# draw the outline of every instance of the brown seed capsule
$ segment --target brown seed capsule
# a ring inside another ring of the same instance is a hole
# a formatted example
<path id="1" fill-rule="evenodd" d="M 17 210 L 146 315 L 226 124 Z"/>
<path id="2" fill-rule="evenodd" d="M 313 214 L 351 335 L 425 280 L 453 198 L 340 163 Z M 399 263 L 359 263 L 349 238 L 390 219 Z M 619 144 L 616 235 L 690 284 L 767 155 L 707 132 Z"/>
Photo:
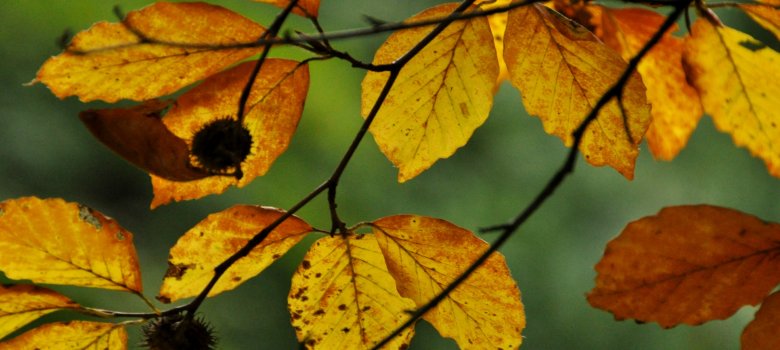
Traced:
<path id="1" fill-rule="evenodd" d="M 239 179 L 243 176 L 240 166 L 251 151 L 252 137 L 248 129 L 239 121 L 229 118 L 216 120 L 206 125 L 194 135 L 191 152 L 200 167 L 211 173 L 218 174 L 226 174 L 228 169 L 235 168 L 233 175 Z"/>
<path id="2" fill-rule="evenodd" d="M 174 315 L 157 318 L 151 321 L 143 327 L 144 339 L 143 346 L 151 350 L 169 350 L 180 349 L 203 350 L 211 350 L 215 349 L 216 341 L 212 327 L 201 318 L 187 318 L 185 313 L 180 313 Z"/>

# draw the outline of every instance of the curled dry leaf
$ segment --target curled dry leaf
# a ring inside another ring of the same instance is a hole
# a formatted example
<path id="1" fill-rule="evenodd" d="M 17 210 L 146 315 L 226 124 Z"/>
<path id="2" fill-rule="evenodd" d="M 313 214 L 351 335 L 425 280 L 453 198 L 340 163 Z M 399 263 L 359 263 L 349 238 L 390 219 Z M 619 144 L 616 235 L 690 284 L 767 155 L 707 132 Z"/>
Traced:
<path id="1" fill-rule="evenodd" d="M 705 112 L 711 115 L 717 128 L 732 135 L 735 145 L 746 147 L 751 153 L 764 161 L 771 175 L 780 178 L 780 128 L 780 115 L 777 111 L 780 101 L 780 54 L 769 47 L 746 34 L 728 27 L 716 27 L 704 19 L 699 19 L 693 24 L 691 34 L 686 40 L 684 58 L 689 78 L 700 93 Z"/>
<path id="2" fill-rule="evenodd" d="M 168 265 L 158 299 L 166 303 L 189 297 L 198 295 L 214 276 L 214 268 L 245 246 L 250 239 L 284 214 L 281 210 L 266 207 L 242 205 L 237 205 L 221 212 L 212 214 L 185 233 L 170 250 Z M 294 216 L 287 219 L 268 234 L 266 238 L 246 256 L 240 259 L 227 270 L 208 295 L 213 296 L 225 291 L 234 289 L 245 281 L 257 275 L 301 240 L 312 228 L 300 219 Z"/>
<path id="3" fill-rule="evenodd" d="M 94 136 L 104 144 L 128 161 L 152 174 L 174 181 L 188 181 L 205 178 L 208 174 L 191 166 L 189 149 L 186 142 L 170 132 L 161 120 L 160 113 L 168 104 L 154 100 L 138 106 L 127 108 L 91 110 L 80 113 L 80 118 Z"/>
<path id="4" fill-rule="evenodd" d="M 127 349 L 127 334 L 123 324 L 80 321 L 71 321 L 46 324 L 28 331 L 23 334 L 8 341 L 0 342 L 0 349 L 35 349 L 58 350 L 89 349 L 100 350 L 122 350 Z"/>
<path id="5" fill-rule="evenodd" d="M 0 286 L 0 339 L 38 318 L 57 310 L 78 308 L 80 306 L 68 298 L 52 290 L 37 286 L 28 284 L 21 284 L 19 285 L 12 285 Z"/>
<path id="6" fill-rule="evenodd" d="M 380 149 L 399 170 L 398 177 L 399 182 L 407 181 L 429 168 L 439 159 L 447 158 L 468 141 L 474 132 L 488 117 L 492 104 L 499 71 L 492 34 L 487 20 L 481 17 L 452 23 L 402 68 L 396 81 L 378 112 L 369 130 L 374 137 Z M 377 51 L 373 63 L 379 65 L 392 63 L 408 52 L 412 47 L 429 34 L 432 26 L 401 31 L 393 33 Z M 389 76 L 388 72 L 368 72 L 362 83 L 362 114 L 365 118 L 370 114 Z M 452 3 L 429 8 L 408 20 L 414 21 L 447 16 L 457 7 Z"/>
<path id="7" fill-rule="evenodd" d="M 92 209 L 79 204 L 66 202 L 61 199 L 39 199 L 32 196 L 0 202 L 0 270 L 12 279 L 28 279 L 37 283 L 61 284 L 129 291 L 139 293 L 141 289 L 140 271 L 132 234 L 121 227 L 115 221 Z"/>
<path id="8" fill-rule="evenodd" d="M 780 329 L 780 292 L 775 292 L 764 300 L 758 311 L 756 312 L 754 320 L 747 325 L 742 334 L 741 339 L 741 350 L 759 350 L 780 349 L 780 338 L 778 335 L 778 329 Z"/>
<path id="9" fill-rule="evenodd" d="M 316 18 L 318 15 L 320 0 L 299 0 L 292 12 L 305 17 L 309 17 Z M 268 3 L 280 8 L 286 8 L 290 4 L 291 0 L 253 0 L 259 2 Z"/>
<path id="10" fill-rule="evenodd" d="M 758 304 L 780 281 L 780 225 L 763 221 L 753 216 L 729 209 L 704 205 L 665 208 L 658 215 L 643 218 L 628 225 L 618 237 L 609 242 L 603 257 L 596 267 L 598 274 L 595 288 L 588 294 L 588 300 L 592 306 L 609 311 L 618 319 L 630 318 L 645 322 L 656 322 L 667 328 L 682 323 L 696 325 L 711 320 L 728 318 L 742 306 Z"/>
<path id="11" fill-rule="evenodd" d="M 488 244 L 470 232 L 443 220 L 419 216 L 399 215 L 384 218 L 374 221 L 374 231 L 390 272 L 395 279 L 401 295 L 412 299 L 418 307 L 425 304 L 445 288 L 488 248 Z M 499 253 L 493 253 L 487 261 L 438 305 L 422 317 L 428 321 L 445 337 L 453 338 L 461 349 L 517 349 L 522 341 L 521 332 L 525 326 L 525 316 L 519 290 L 506 264 L 504 257 Z"/>
<path id="12" fill-rule="evenodd" d="M 273 163 L 287 148 L 300 120 L 309 85 L 308 65 L 294 61 L 281 59 L 267 59 L 263 65 L 249 95 L 246 105 L 244 124 L 251 136 L 250 154 L 241 163 L 243 177 L 239 180 L 231 176 L 213 176 L 195 181 L 183 182 L 172 181 L 152 175 L 154 198 L 151 204 L 152 208 L 174 201 L 196 199 L 211 194 L 223 193 L 231 184 L 242 188 L 256 177 L 264 175 Z M 241 93 L 256 62 L 247 62 L 208 78 L 201 84 L 182 95 L 162 120 L 173 134 L 187 142 L 191 149 L 194 136 L 210 123 L 230 118 L 235 120 Z M 192 163 L 197 165 L 197 160 L 193 158 Z"/>
<path id="13" fill-rule="evenodd" d="M 572 133 L 577 129 L 599 99 L 615 83 L 625 70 L 626 64 L 618 54 L 604 44 L 583 26 L 540 4 L 534 4 L 510 10 L 504 42 L 504 56 L 512 84 L 520 90 L 524 105 L 529 114 L 537 116 L 541 119 L 546 132 L 560 137 L 566 145 L 573 145 Z M 646 102 L 645 88 L 638 74 L 634 72 L 623 90 L 623 112 L 615 99 L 603 106 L 594 122 L 586 129 L 580 148 L 588 163 L 598 166 L 609 165 L 629 179 L 633 178 L 635 162 L 638 153 L 638 146 L 651 121 L 649 107 Z M 630 131 L 631 137 L 625 131 Z"/>
<path id="14" fill-rule="evenodd" d="M 141 10 L 130 12 L 122 23 L 100 22 L 75 36 L 64 52 L 46 61 L 37 73 L 36 80 L 45 83 L 57 97 L 78 96 L 81 101 L 86 102 L 98 99 L 110 102 L 126 99 L 141 101 L 169 94 L 181 88 L 215 73 L 234 63 L 259 52 L 260 48 L 251 46 L 266 31 L 263 27 L 240 15 L 219 6 L 202 3 L 178 3 L 158 2 Z"/>
<path id="15" fill-rule="evenodd" d="M 399 295 L 395 281 L 388 271 L 381 251 L 373 234 L 325 237 L 316 241 L 293 276 L 291 289 L 288 299 L 288 305 L 298 340 L 309 349 L 368 349 L 380 341 L 408 319 L 407 312 L 415 308 L 414 302 Z M 385 346 L 389 349 L 403 349 L 408 347 L 414 332 L 411 326 Z"/>

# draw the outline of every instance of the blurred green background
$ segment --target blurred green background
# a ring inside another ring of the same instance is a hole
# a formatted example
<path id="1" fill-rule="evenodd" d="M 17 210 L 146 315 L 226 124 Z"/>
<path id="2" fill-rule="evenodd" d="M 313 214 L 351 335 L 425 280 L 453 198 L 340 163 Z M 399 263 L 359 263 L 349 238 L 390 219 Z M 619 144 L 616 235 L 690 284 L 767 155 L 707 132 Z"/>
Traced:
<path id="1" fill-rule="evenodd" d="M 155 296 L 165 270 L 168 251 L 180 235 L 207 215 L 241 202 L 288 208 L 329 176 L 362 121 L 359 112 L 360 83 L 364 73 L 339 60 L 311 64 L 311 86 L 301 124 L 288 151 L 279 159 L 266 176 L 255 180 L 250 186 L 200 200 L 171 204 L 150 212 L 151 190 L 148 175 L 117 157 L 91 137 L 76 117 L 81 110 L 106 106 L 100 103 L 82 104 L 73 97 L 60 102 L 41 84 L 25 88 L 45 59 L 60 52 L 55 43 L 66 27 L 77 32 L 100 20 L 116 21 L 111 8 L 118 3 L 125 12 L 136 9 L 152 1 L 55 0 L 43 1 L 4 0 L 0 5 L 0 85 L 0 200 L 23 196 L 60 197 L 88 205 L 116 219 L 135 236 L 147 296 Z M 528 318 L 523 349 L 738 349 L 739 334 L 756 309 L 747 306 L 729 320 L 663 330 L 656 325 L 614 321 L 611 314 L 591 308 L 583 296 L 593 287 L 594 267 L 609 239 L 617 234 L 627 223 L 671 205 L 706 203 L 734 208 L 773 221 L 780 221 L 780 181 L 769 176 L 762 162 L 732 144 L 729 136 L 716 131 L 710 119 L 704 118 L 687 147 L 674 162 L 655 162 L 643 146 L 634 181 L 627 181 L 610 168 L 594 168 L 579 161 L 575 173 L 502 250 L 520 287 Z M 505 83 L 498 92 L 490 119 L 457 154 L 404 185 L 396 183 L 396 172 L 369 137 L 362 143 L 339 188 L 339 212 L 349 224 L 400 213 L 412 213 L 442 218 L 472 230 L 506 221 L 528 203 L 560 165 L 567 151 L 558 139 L 545 134 L 538 119 L 525 115 L 517 90 Z M 200 312 L 217 328 L 221 349 L 291 349 L 297 346 L 285 302 L 292 273 L 314 237 L 309 238 L 256 278 L 237 289 L 207 300 Z M 319 17 L 326 31 L 366 26 L 361 15 L 398 21 L 438 2 L 411 1 L 324 0 Z M 54 286 L 83 305 L 129 311 L 145 311 L 145 305 L 126 293 Z M 386 35 L 338 41 L 334 46 L 368 62 Z M 245 0 L 213 1 L 268 25 L 277 9 Z M 416 349 L 454 349 L 454 342 L 443 338 L 422 321 L 412 346 Z M 319 198 L 298 214 L 316 227 L 329 228 L 326 202 Z M 738 15 L 725 10 L 727 23 L 750 30 L 762 39 L 776 40 Z M 277 56 L 304 58 L 306 52 L 283 48 L 272 52 Z M 41 321 L 68 319 L 79 315 L 55 312 Z M 311 31 L 309 23 L 295 18 L 288 27 Z M 131 327 L 131 349 L 140 343 L 138 327 Z"/>

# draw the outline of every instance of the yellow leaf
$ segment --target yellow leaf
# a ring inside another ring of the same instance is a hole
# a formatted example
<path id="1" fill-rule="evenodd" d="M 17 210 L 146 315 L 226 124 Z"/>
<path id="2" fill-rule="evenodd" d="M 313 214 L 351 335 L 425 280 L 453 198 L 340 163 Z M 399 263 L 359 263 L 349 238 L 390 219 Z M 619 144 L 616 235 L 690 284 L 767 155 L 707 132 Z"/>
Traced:
<path id="1" fill-rule="evenodd" d="M 742 334 L 741 339 L 741 350 L 757 350 L 780 349 L 780 339 L 777 332 L 780 327 L 780 292 L 775 292 L 764 300 L 759 310 L 756 312 L 754 320 L 747 325 Z"/>
<path id="2" fill-rule="evenodd" d="M 773 5 L 768 2 L 765 4 L 738 4 L 739 8 L 749 15 L 752 19 L 763 27 L 770 31 L 780 40 L 780 9 L 773 6 L 780 6 L 780 2 L 777 2 Z"/>
<path id="3" fill-rule="evenodd" d="M 437 160 L 449 157 L 459 148 L 464 146 L 473 133 L 487 118 L 493 102 L 493 92 L 496 86 L 499 71 L 491 31 L 485 17 L 453 22 L 416 56 L 404 66 L 369 129 L 381 150 L 394 165 L 399 168 L 398 181 L 403 182 L 413 178 L 433 165 Z M 432 26 L 396 32 L 389 37 L 376 53 L 373 64 L 389 64 L 402 56 L 431 31 Z M 368 116 L 389 76 L 387 72 L 368 72 L 362 83 L 362 113 L 364 117 Z M 412 17 L 409 22 L 449 15 L 456 7 L 453 3 L 434 7 Z"/>
<path id="4" fill-rule="evenodd" d="M 487 249 L 487 243 L 475 236 L 471 232 L 442 220 L 418 216 L 401 215 L 383 218 L 374 222 L 374 232 L 387 262 L 388 269 L 398 283 L 398 289 L 401 295 L 413 299 L 418 306 L 425 304 L 445 288 Z M 442 336 L 453 338 L 462 349 L 517 349 L 522 341 L 521 332 L 525 325 L 525 316 L 519 290 L 513 279 L 502 255 L 496 252 L 462 284 L 434 309 L 424 315 L 424 319 L 432 323 Z"/>
<path id="5" fill-rule="evenodd" d="M 128 291 L 139 293 L 141 289 L 140 272 L 132 234 L 121 227 L 112 219 L 83 205 L 65 202 L 61 199 L 39 199 L 32 196 L 0 202 L 0 269 L 11 279 L 28 279 L 38 283 L 62 284 Z"/>
<path id="6" fill-rule="evenodd" d="M 369 349 L 401 325 L 409 317 L 407 312 L 415 309 L 414 302 L 399 295 L 393 277 L 388 273 L 385 261 L 373 234 L 325 237 L 316 241 L 293 276 L 291 290 L 287 300 L 298 339 L 310 349 Z M 413 328 L 409 327 L 387 345 L 386 349 L 406 349 L 413 335 Z"/>
<path id="7" fill-rule="evenodd" d="M 500 12 L 487 16 L 490 27 L 492 33 L 499 66 L 499 75 L 497 79 L 500 82 L 509 78 L 505 61 L 503 56 L 504 36 L 506 29 L 508 15 L 507 12 Z M 480 5 L 480 9 L 488 10 L 509 5 L 514 0 L 485 0 L 476 2 Z"/>
<path id="8" fill-rule="evenodd" d="M 647 98 L 652 106 L 652 122 L 646 136 L 650 150 L 657 159 L 671 160 L 683 149 L 702 115 L 702 110 L 697 91 L 687 82 L 682 63 L 683 41 L 667 33 L 661 40 L 640 62 L 637 69 L 647 89 Z M 623 58 L 627 61 L 637 54 L 655 33 L 665 20 L 664 16 L 654 11 L 637 8 L 615 9 L 599 6 L 594 6 L 600 16 L 600 30 L 595 33 L 610 47 L 621 54 Z M 674 26 L 670 32 L 678 30 Z"/>
<path id="9" fill-rule="evenodd" d="M 257 53 L 261 49 L 256 47 L 238 47 L 256 41 L 265 31 L 263 27 L 240 15 L 218 6 L 201 3 L 176 3 L 158 2 L 141 10 L 130 12 L 122 23 L 101 22 L 76 35 L 63 53 L 46 61 L 37 74 L 36 79 L 47 85 L 58 98 L 77 96 L 84 102 L 100 99 L 110 103 L 122 99 L 145 100 L 168 94 L 217 72 L 233 63 Z"/>
<path id="10" fill-rule="evenodd" d="M 681 323 L 696 325 L 711 320 L 728 318 L 742 306 L 758 304 L 780 281 L 780 260 L 776 259 L 780 251 L 780 225 L 763 221 L 753 216 L 729 209 L 704 205 L 665 208 L 659 214 L 630 223 L 619 236 L 608 244 L 603 257 L 596 266 L 596 286 L 587 297 L 590 305 L 613 313 L 617 319 L 630 318 L 645 322 L 657 322 L 663 327 L 671 327 Z"/>
<path id="11" fill-rule="evenodd" d="M 539 4 L 535 4 L 510 11 L 504 42 L 504 54 L 512 84 L 520 90 L 525 107 L 529 114 L 540 117 L 546 132 L 560 137 L 567 146 L 573 143 L 572 132 L 577 129 L 588 113 L 605 92 L 615 83 L 626 68 L 626 64 L 619 55 L 606 46 L 584 27 L 556 12 Z M 638 154 L 638 145 L 650 123 L 649 107 L 646 102 L 645 89 L 638 74 L 634 73 L 623 90 L 623 99 L 628 127 L 624 124 L 624 118 L 618 102 L 614 99 L 602 108 L 597 118 L 586 130 L 580 148 L 589 163 L 596 166 L 609 165 L 629 179 L 633 178 L 635 160 Z M 627 128 L 632 133 L 630 139 L 626 132 Z"/>
<path id="12" fill-rule="evenodd" d="M 122 324 L 92 322 L 82 321 L 71 321 L 69 322 L 49 323 L 31 330 L 8 341 L 0 343 L 0 349 L 71 350 L 76 349 L 85 350 L 122 350 L 127 349 L 127 332 Z"/>
<path id="13" fill-rule="evenodd" d="M 32 321 L 49 313 L 62 309 L 68 309 L 77 308 L 80 306 L 63 295 L 49 289 L 27 284 L 17 285 L 0 286 L 0 340 L 4 337 Z"/>
<path id="14" fill-rule="evenodd" d="M 311 17 L 316 18 L 318 15 L 318 11 L 320 3 L 320 0 L 299 0 L 292 12 L 299 15 L 307 17 Z M 280 8 L 286 8 L 290 4 L 290 0 L 253 0 L 259 2 L 268 3 Z"/>
<path id="15" fill-rule="evenodd" d="M 771 175 L 780 178 L 780 116 L 777 112 L 780 101 L 780 54 L 748 35 L 728 27 L 717 28 L 704 19 L 699 19 L 693 24 L 691 35 L 686 41 L 684 58 L 691 81 L 699 91 L 705 111 L 711 115 L 718 129 L 731 134 L 736 145 L 746 147 L 753 155 L 763 159 Z"/>
<path id="16" fill-rule="evenodd" d="M 251 153 L 240 163 L 244 174 L 240 180 L 230 176 L 214 176 L 198 180 L 185 182 L 170 181 L 152 174 L 152 183 L 155 195 L 151 204 L 152 208 L 174 201 L 195 199 L 211 194 L 223 193 L 230 185 L 242 187 L 250 183 L 255 177 L 264 175 L 273 163 L 286 149 L 296 129 L 302 113 L 309 83 L 308 65 L 281 59 L 266 59 L 253 86 L 246 105 L 244 124 L 252 136 Z M 255 64 L 252 60 L 208 78 L 204 82 L 181 96 L 162 121 L 179 138 L 186 140 L 191 150 L 194 136 L 210 123 L 227 118 L 236 119 L 240 95 Z M 198 165 L 194 158 L 192 164 Z"/>
<path id="17" fill-rule="evenodd" d="M 259 232 L 283 215 L 282 211 L 268 207 L 237 205 L 221 212 L 210 215 L 184 234 L 170 251 L 167 270 L 158 299 L 166 303 L 197 295 L 202 291 L 214 275 L 214 268 L 240 249 Z M 248 279 L 257 275 L 301 240 L 312 228 L 298 217 L 290 217 L 277 227 L 258 245 L 246 256 L 240 259 L 229 268 L 208 294 L 213 296 L 225 291 L 234 289 Z"/>

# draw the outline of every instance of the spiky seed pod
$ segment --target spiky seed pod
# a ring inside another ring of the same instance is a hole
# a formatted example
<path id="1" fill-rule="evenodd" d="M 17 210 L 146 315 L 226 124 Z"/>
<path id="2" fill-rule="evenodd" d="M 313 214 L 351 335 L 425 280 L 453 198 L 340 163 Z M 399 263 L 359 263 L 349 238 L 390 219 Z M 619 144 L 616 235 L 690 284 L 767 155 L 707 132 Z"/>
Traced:
<path id="1" fill-rule="evenodd" d="M 150 321 L 143 327 L 144 339 L 143 346 L 151 350 L 214 350 L 217 340 L 214 334 L 213 328 L 201 318 L 187 318 L 185 313 L 174 314 L 174 315 L 157 318 Z"/>
<path id="2" fill-rule="evenodd" d="M 244 161 L 251 151 L 252 137 L 248 129 L 240 122 L 231 118 L 225 118 L 216 120 L 206 125 L 196 133 L 193 139 L 191 152 L 199 166 L 211 173 L 220 174 L 225 174 L 228 169 L 235 168 L 234 176 L 239 179 L 243 176 L 239 165 Z"/>

